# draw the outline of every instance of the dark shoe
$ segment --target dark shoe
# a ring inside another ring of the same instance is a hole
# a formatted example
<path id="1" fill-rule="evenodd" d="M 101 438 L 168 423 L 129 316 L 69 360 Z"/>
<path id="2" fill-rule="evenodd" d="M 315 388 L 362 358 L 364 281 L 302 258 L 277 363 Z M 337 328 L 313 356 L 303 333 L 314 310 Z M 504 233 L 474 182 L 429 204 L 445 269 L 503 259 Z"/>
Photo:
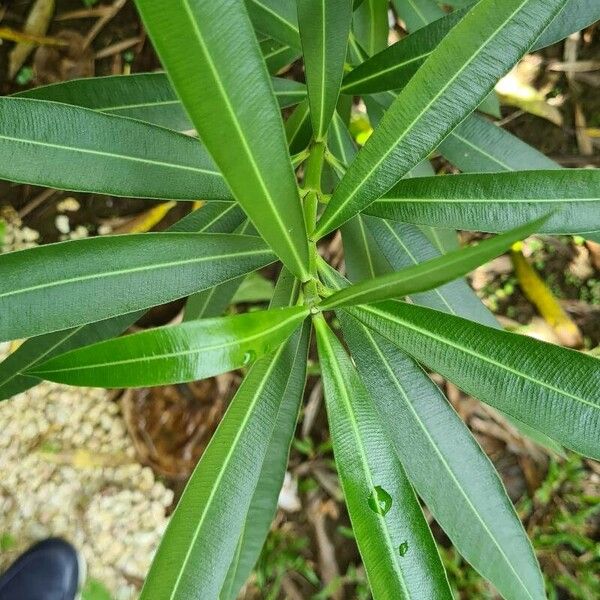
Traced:
<path id="1" fill-rule="evenodd" d="M 50 538 L 35 545 L 18 558 L 0 578 L 0 600 L 73 600 L 77 594 L 80 572 L 77 552 L 71 545 L 60 539 Z"/>

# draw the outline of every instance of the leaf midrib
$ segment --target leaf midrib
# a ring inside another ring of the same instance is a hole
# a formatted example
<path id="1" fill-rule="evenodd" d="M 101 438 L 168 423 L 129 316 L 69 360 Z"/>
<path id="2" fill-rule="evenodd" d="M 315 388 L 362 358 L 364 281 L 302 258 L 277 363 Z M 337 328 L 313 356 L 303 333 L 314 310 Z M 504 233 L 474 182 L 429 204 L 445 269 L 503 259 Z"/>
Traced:
<path id="1" fill-rule="evenodd" d="M 194 172 L 212 176 L 222 179 L 220 172 L 174 163 L 169 163 L 152 159 L 148 159 L 103 151 L 79 147 L 66 146 L 59 144 L 15 137 L 0 134 L 0 138 L 9 141 L 45 147 L 49 147 L 68 152 L 80 153 L 101 156 L 145 164 L 156 165 L 158 166 Z"/>

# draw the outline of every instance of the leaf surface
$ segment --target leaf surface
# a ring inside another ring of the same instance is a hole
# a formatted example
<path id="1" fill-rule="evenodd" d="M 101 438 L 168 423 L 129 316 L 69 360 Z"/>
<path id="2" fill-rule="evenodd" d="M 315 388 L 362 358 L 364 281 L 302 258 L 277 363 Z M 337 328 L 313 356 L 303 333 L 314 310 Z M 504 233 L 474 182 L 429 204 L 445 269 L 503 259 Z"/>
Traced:
<path id="1" fill-rule="evenodd" d="M 346 57 L 352 12 L 351 0 L 297 0 L 298 16 L 303 52 L 312 126 L 316 141 L 322 141 L 326 135 L 328 127 L 335 110 L 343 74 L 344 62 Z"/>
<path id="2" fill-rule="evenodd" d="M 183 0 L 174 4 L 157 3 L 150 0 L 137 0 L 136 4 L 160 58 L 198 133 L 229 185 L 234 195 L 262 236 L 291 271 L 302 280 L 308 280 L 308 245 L 303 213 L 286 143 L 279 110 L 251 23 L 243 3 L 224 0 Z M 179 40 L 175 43 L 171 31 L 177 31 Z"/>
<path id="3" fill-rule="evenodd" d="M 465 275 L 474 269 L 509 249 L 512 244 L 534 233 L 546 217 L 469 247 L 460 249 L 399 271 L 379 276 L 374 279 L 361 282 L 335 293 L 324 300 L 319 306 L 324 310 L 329 310 L 336 307 L 369 303 L 396 297 L 400 297 L 432 289 Z"/>
<path id="4" fill-rule="evenodd" d="M 299 413 L 305 381 L 305 377 L 293 385 L 289 385 L 282 397 L 276 421 L 264 459 L 256 487 L 249 506 L 234 558 L 230 566 L 220 596 L 221 600 L 235 600 L 240 590 L 258 559 L 273 520 L 276 514 L 279 495 L 283 484 L 291 445 Z M 295 300 L 298 290 L 298 280 L 294 280 L 286 270 L 282 270 L 275 291 L 272 306 L 287 304 Z M 305 336 L 298 361 L 303 361 L 305 375 L 309 333 L 305 332 L 295 334 Z M 304 326 L 309 331 L 310 325 L 307 320 Z"/>
<path id="5" fill-rule="evenodd" d="M 141 599 L 160 598 L 172 600 L 187 600 L 191 598 L 217 598 L 236 550 L 236 546 L 261 473 L 259 468 L 271 447 L 270 442 L 283 411 L 289 411 L 287 404 L 298 405 L 304 387 L 309 324 L 272 354 L 257 361 L 248 372 L 213 438 L 201 458 L 170 521 L 141 594 Z"/>
<path id="6" fill-rule="evenodd" d="M 582 454 L 594 458 L 600 457 L 600 400 L 597 393 L 600 383 L 600 361 L 588 355 L 523 336 L 482 326 L 463 319 L 426 308 L 395 301 L 389 301 L 377 305 L 346 309 L 349 313 L 421 362 L 455 383 L 466 392 Z"/>
<path id="7" fill-rule="evenodd" d="M 181 233 L 177 232 L 104 236 L 45 245 L 0 256 L 0 270 L 3 275 L 0 285 L 0 300 L 3 309 L 0 325 L 0 339 L 7 340 L 22 338 L 92 322 L 168 302 L 237 277 L 273 262 L 274 256 L 261 239 L 255 237 L 226 234 Z"/>
<path id="8" fill-rule="evenodd" d="M 188 200 L 209 199 L 231 199 L 231 193 L 214 163 L 199 142 L 191 137 L 150 124 L 60 103 L 26 98 L 1 97 L 0 110 L 3 116 L 0 126 L 0 178 L 12 181 L 66 190 L 145 198 Z"/>
<path id="9" fill-rule="evenodd" d="M 35 367 L 30 373 L 38 377 L 72 385 L 114 388 L 129 387 L 142 387 L 180 383 L 206 378 L 251 364 L 254 360 L 272 351 L 289 337 L 308 313 L 308 309 L 301 307 L 268 310 L 188 322 L 179 325 L 157 328 L 94 344 L 59 355 Z"/>
<path id="10" fill-rule="evenodd" d="M 374 217 L 362 216 L 366 223 L 381 251 L 395 272 L 421 264 L 439 257 L 440 253 L 416 226 L 406 223 L 393 223 L 384 219 Z M 429 307 L 434 309 L 464 317 L 492 327 L 497 327 L 498 323 L 494 317 L 464 280 L 459 279 L 445 284 L 429 291 L 410 294 L 411 300 L 417 304 Z M 430 230 L 436 232 L 440 230 Z"/>
<path id="11" fill-rule="evenodd" d="M 552 215 L 540 228 L 540 232 L 560 234 L 576 233 L 600 229 L 600 169 L 556 169 L 558 170 L 507 172 L 421 178 L 402 180 L 384 196 L 366 209 L 367 213 L 393 220 L 456 229 L 496 232 L 509 229 L 553 211 Z"/>
<path id="12" fill-rule="evenodd" d="M 396 455 L 389 451 L 390 444 L 369 395 L 341 344 L 325 323 L 323 317 L 314 320 L 323 379 L 327 411 L 337 468 L 353 528 L 374 598 L 420 599 L 425 598 L 448 599 L 452 597 L 434 541 L 412 488 Z M 400 548 L 405 542 L 407 550 L 403 555 Z M 380 503 L 388 505 L 385 509 Z"/>
<path id="13" fill-rule="evenodd" d="M 476 569 L 491 581 L 506 599 L 545 599 L 543 583 L 538 564 L 527 536 L 499 477 L 490 461 L 442 393 L 417 363 L 388 341 L 341 311 L 339 315 L 346 340 L 359 371 L 389 435 L 391 442 L 416 490 L 458 550 Z"/>

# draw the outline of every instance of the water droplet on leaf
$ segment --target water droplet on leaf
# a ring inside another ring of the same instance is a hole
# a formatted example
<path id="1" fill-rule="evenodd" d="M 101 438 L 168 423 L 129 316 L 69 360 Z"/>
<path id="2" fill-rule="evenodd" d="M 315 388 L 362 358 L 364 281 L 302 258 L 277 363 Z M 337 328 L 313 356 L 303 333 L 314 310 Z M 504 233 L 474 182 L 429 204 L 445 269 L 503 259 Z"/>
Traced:
<path id="1" fill-rule="evenodd" d="M 380 486 L 375 486 L 368 499 L 368 506 L 375 512 L 384 515 L 390 510 L 392 503 L 392 498 L 387 491 Z"/>
<path id="2" fill-rule="evenodd" d="M 409 547 L 409 546 L 408 542 L 406 541 L 405 541 L 399 545 L 399 553 L 402 558 L 408 551 Z"/>

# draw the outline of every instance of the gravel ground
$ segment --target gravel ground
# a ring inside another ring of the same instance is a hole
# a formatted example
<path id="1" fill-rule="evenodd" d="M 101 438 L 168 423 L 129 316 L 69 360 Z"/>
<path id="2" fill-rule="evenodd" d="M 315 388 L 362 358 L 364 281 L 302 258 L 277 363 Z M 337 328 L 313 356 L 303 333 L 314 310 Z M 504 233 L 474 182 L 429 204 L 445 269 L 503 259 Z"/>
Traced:
<path id="1" fill-rule="evenodd" d="M 129 600 L 137 597 L 139 589 L 168 521 L 167 512 L 173 501 L 173 492 L 155 479 L 153 471 L 139 463 L 131 440 L 127 432 L 120 405 L 112 400 L 107 391 L 99 389 L 75 388 L 45 382 L 0 404 L 0 571 L 4 569 L 24 550 L 35 542 L 50 536 L 60 536 L 72 542 L 85 558 L 89 577 L 101 581 L 117 600 Z M 35 245 L 36 232 L 22 229 L 14 218 L 5 235 L 5 250 Z M 8 344 L 0 345 L 0 360 L 8 351 Z"/>

